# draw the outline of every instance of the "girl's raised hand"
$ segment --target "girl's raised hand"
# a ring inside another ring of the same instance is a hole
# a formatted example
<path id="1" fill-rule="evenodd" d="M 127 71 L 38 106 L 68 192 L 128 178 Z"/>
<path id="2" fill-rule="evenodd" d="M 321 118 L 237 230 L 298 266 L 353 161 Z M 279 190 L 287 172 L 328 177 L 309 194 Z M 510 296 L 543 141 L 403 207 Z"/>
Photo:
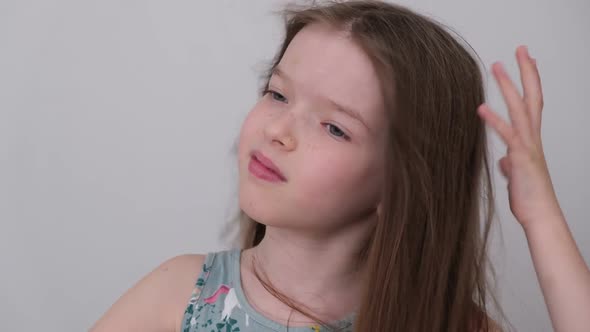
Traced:
<path id="1" fill-rule="evenodd" d="M 541 141 L 541 117 L 543 102 L 540 78 L 535 60 L 529 56 L 526 47 L 520 46 L 516 52 L 523 89 L 522 96 L 499 62 L 492 65 L 492 72 L 498 83 L 508 108 L 511 123 L 506 122 L 484 103 L 478 108 L 478 112 L 485 122 L 499 134 L 507 146 L 507 153 L 499 162 L 502 173 L 508 181 L 509 200 L 511 211 L 524 229 L 535 269 L 551 319 L 554 330 L 558 332 L 588 331 L 590 321 L 590 271 L 577 247 L 557 200 L 547 167 Z"/>
<path id="2" fill-rule="evenodd" d="M 540 78 L 536 62 L 529 54 L 526 46 L 519 46 L 516 51 L 516 56 L 520 71 L 521 80 L 523 87 L 522 96 L 504 69 L 502 64 L 498 62 L 492 65 L 492 72 L 499 86 L 508 108 L 511 124 L 504 120 L 486 104 L 482 104 L 478 109 L 479 114 L 487 124 L 493 128 L 500 136 L 507 146 L 507 153 L 499 162 L 501 172 L 508 182 L 509 201 L 511 210 L 518 221 L 525 229 L 535 223 L 545 219 L 549 216 L 560 216 L 561 212 L 550 177 L 541 142 L 541 117 L 543 105 L 543 97 Z"/>

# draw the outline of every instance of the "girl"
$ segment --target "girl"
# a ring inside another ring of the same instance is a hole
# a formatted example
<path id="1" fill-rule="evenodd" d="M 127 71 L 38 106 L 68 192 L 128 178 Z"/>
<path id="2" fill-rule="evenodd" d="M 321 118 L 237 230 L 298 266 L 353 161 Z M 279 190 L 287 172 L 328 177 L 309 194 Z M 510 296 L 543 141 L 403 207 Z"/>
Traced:
<path id="1" fill-rule="evenodd" d="M 590 273 L 573 240 L 553 190 L 544 157 L 540 136 L 542 95 L 536 63 L 522 46 L 516 52 L 524 92 L 522 97 L 499 63 L 491 67 L 508 106 L 511 124 L 502 119 L 485 104 L 482 75 L 474 57 L 438 23 L 402 7 L 375 1 L 350 1 L 286 10 L 286 37 L 269 70 L 261 96 L 243 124 L 238 146 L 239 190 L 242 242 L 240 248 L 203 255 L 183 255 L 165 262 L 123 295 L 94 327 L 93 331 L 453 331 L 499 331 L 489 316 L 486 247 L 493 211 L 493 197 L 488 160 L 485 123 L 495 130 L 509 147 L 499 164 L 508 184 L 510 207 L 525 233 L 555 331 L 583 331 L 590 325 Z"/>

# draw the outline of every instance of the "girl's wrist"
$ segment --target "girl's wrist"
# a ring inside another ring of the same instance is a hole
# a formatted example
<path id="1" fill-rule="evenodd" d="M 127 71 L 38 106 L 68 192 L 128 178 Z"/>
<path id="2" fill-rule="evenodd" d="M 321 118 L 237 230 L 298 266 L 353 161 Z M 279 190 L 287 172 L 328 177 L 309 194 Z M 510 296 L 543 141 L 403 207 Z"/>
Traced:
<path id="1" fill-rule="evenodd" d="M 568 224 L 560 208 L 554 208 L 541 213 L 535 217 L 530 218 L 530 220 L 522 221 L 520 222 L 527 237 L 534 236 L 545 233 L 554 231 L 558 227 Z"/>

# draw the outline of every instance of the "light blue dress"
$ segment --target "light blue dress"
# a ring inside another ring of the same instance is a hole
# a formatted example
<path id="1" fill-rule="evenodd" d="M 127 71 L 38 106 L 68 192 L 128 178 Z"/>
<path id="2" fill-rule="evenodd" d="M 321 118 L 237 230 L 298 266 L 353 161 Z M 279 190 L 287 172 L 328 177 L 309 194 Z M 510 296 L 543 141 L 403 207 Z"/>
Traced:
<path id="1" fill-rule="evenodd" d="M 322 332 L 330 330 L 319 325 L 304 327 L 289 327 L 269 319 L 264 316 L 251 307 L 246 298 L 241 287 L 240 269 L 240 259 L 241 249 L 235 248 L 229 250 L 211 253 L 207 255 L 184 314 L 181 332 L 193 332 L 197 331 L 216 332 L 251 332 L 258 331 L 265 332 L 269 331 L 310 332 Z M 351 313 L 343 319 L 332 323 L 337 329 L 331 331 L 352 332 L 355 313 Z"/>

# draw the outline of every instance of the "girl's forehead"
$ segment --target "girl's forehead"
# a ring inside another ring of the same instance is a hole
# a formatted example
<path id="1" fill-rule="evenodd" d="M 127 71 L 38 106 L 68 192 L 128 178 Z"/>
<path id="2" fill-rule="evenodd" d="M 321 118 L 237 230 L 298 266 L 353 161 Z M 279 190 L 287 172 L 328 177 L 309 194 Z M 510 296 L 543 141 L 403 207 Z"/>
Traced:
<path id="1" fill-rule="evenodd" d="M 312 24 L 304 28 L 293 38 L 279 64 L 281 78 L 300 92 L 332 99 L 351 108 L 372 113 L 384 107 L 379 78 L 371 60 L 362 48 L 343 32 L 333 29 L 326 25 L 318 24 Z M 366 118 L 372 115 L 366 113 Z"/>
<path id="2" fill-rule="evenodd" d="M 281 62 L 286 69 L 297 68 L 297 72 L 291 74 L 304 74 L 308 76 L 315 75 L 330 78 L 334 77 L 333 82 L 347 83 L 353 80 L 359 83 L 372 84 L 378 84 L 377 76 L 370 59 L 363 49 L 341 31 L 334 30 L 324 25 L 314 24 L 304 28 L 294 37 L 286 51 Z M 341 80 L 348 77 L 348 80 Z"/>

